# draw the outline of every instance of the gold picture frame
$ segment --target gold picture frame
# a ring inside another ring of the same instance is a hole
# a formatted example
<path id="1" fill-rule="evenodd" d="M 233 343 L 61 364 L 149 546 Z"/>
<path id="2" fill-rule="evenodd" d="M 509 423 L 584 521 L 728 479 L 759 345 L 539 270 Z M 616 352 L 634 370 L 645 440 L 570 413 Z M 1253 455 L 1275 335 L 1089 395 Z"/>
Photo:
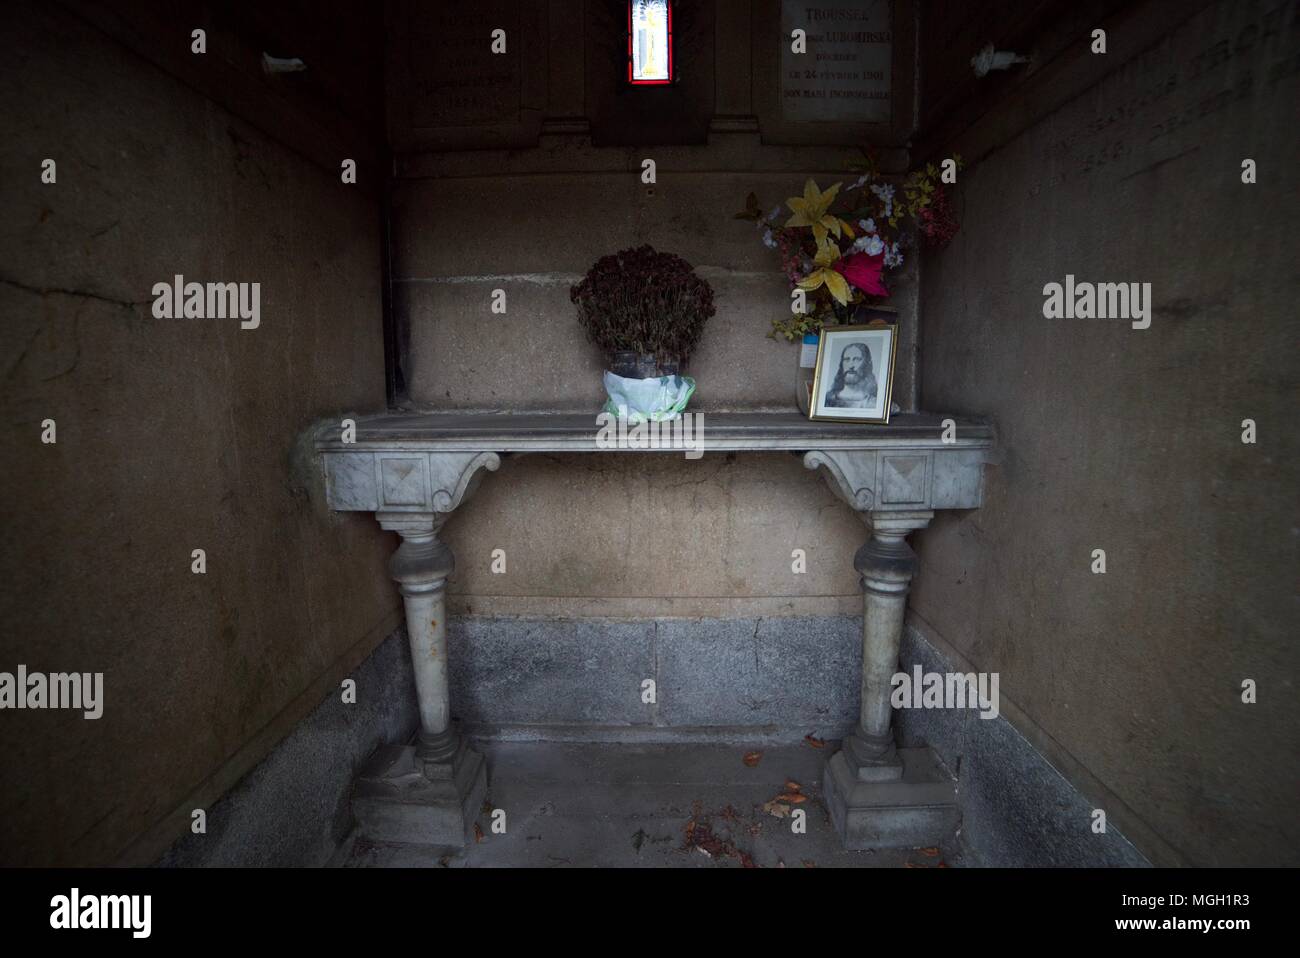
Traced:
<path id="1" fill-rule="evenodd" d="M 897 341 L 897 327 L 880 320 L 864 325 L 825 326 L 821 331 L 809 405 L 809 420 L 883 424 L 889 423 Z M 845 388 L 842 377 L 845 350 L 852 345 L 861 346 L 860 355 L 867 365 L 866 375 L 874 377 L 876 389 L 874 400 L 868 405 L 861 404 L 867 400 L 858 400 L 852 405 L 839 399 Z M 878 361 L 887 354 L 888 358 L 884 364 L 885 377 L 883 385 L 879 381 Z M 826 367 L 833 358 L 839 365 L 833 373 Z M 848 410 L 862 409 L 864 415 L 846 414 Z M 841 342 L 845 338 L 852 342 Z"/>

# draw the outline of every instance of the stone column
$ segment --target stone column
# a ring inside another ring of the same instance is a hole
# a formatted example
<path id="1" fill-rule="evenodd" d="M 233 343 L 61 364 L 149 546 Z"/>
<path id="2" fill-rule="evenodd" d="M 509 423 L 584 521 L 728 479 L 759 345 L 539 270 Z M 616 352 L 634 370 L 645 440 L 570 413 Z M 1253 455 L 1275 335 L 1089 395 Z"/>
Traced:
<path id="1" fill-rule="evenodd" d="M 716 0 L 714 33 L 715 41 L 715 114 L 711 121 L 710 134 L 749 134 L 754 137 L 760 131 L 753 109 L 751 86 L 753 37 L 752 32 L 753 11 L 750 0 Z"/>
<path id="2" fill-rule="evenodd" d="M 900 645 L 910 583 L 916 568 L 916 556 L 904 538 L 912 531 L 925 527 L 933 516 L 933 512 L 876 512 L 871 515 L 872 538 L 856 552 L 854 566 L 860 574 L 864 600 L 860 719 L 857 727 L 842 743 L 848 761 L 860 781 L 884 781 L 902 778 L 902 764 L 895 745 L 892 728 L 891 679 L 898 670 Z"/>
<path id="3" fill-rule="evenodd" d="M 486 792 L 486 766 L 481 755 L 470 749 L 450 718 L 445 586 L 455 564 L 451 551 L 436 535 L 448 517 L 447 512 L 409 513 L 380 512 L 375 515 L 385 530 L 398 532 L 403 540 L 388 565 L 403 598 L 421 725 L 415 743 L 382 746 L 360 774 L 354 787 L 352 807 L 364 835 L 369 839 L 436 845 L 462 845 L 467 841 Z"/>
<path id="4" fill-rule="evenodd" d="M 583 0 L 549 0 L 547 15 L 548 66 L 546 111 L 542 126 L 542 135 L 586 136 L 590 134 L 590 123 L 586 115 L 586 38 Z"/>
<path id="5" fill-rule="evenodd" d="M 497 453 L 468 451 L 419 454 L 398 451 L 354 467 L 335 464 L 335 493 L 349 501 L 383 503 L 374 514 L 384 529 L 400 534 L 401 544 L 389 562 L 389 571 L 402 594 L 421 724 L 414 742 L 386 745 L 377 750 L 358 777 L 353 790 L 352 808 L 363 835 L 373 840 L 456 846 L 468 842 L 486 792 L 488 771 L 482 755 L 471 749 L 451 720 L 445 588 L 455 564 L 451 551 L 437 536 L 452 512 L 472 494 L 485 471 L 495 471 L 501 463 Z"/>
<path id="6" fill-rule="evenodd" d="M 423 761 L 445 761 L 456 752 L 457 735 L 450 722 L 449 681 L 447 648 L 445 587 L 447 579 L 454 570 L 454 558 L 449 548 L 438 539 L 438 533 L 447 518 L 446 514 L 410 514 L 378 513 L 377 518 L 385 530 L 398 532 L 403 540 L 389 562 L 389 570 L 402 596 L 419 708 L 421 726 L 416 756 Z"/>
<path id="7" fill-rule="evenodd" d="M 952 837 L 960 820 L 956 781 L 929 747 L 897 748 L 892 725 L 891 678 L 899 669 L 899 654 L 909 586 L 916 569 L 916 558 L 904 537 L 929 523 L 932 511 L 875 511 L 870 514 L 871 538 L 855 555 L 855 567 L 860 573 L 864 599 L 861 708 L 858 726 L 843 740 L 843 747 L 829 758 L 823 779 L 826 800 L 834 826 L 848 849 L 937 846 Z"/>
<path id="8" fill-rule="evenodd" d="M 870 530 L 870 539 L 855 554 L 863 595 L 861 695 L 859 721 L 827 763 L 822 783 L 832 822 L 846 847 L 856 849 L 939 845 L 952 835 L 960 819 L 955 780 L 929 747 L 898 749 L 892 725 L 891 678 L 899 669 L 899 655 L 909 587 L 916 570 L 917 558 L 905 540 L 908 533 L 925 527 L 933 516 L 930 470 L 925 459 L 912 452 L 884 453 L 848 450 L 819 450 L 804 454 L 805 467 L 822 471 L 832 490 L 855 511 Z"/>

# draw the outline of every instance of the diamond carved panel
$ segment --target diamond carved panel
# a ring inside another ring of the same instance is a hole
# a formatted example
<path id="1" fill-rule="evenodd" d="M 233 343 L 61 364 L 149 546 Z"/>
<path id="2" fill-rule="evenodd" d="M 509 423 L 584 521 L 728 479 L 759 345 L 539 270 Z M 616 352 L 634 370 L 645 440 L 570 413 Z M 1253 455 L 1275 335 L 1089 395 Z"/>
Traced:
<path id="1" fill-rule="evenodd" d="M 425 470 L 426 460 L 422 457 L 404 457 L 400 458 L 382 458 L 381 463 L 381 494 L 384 506 L 423 506 L 427 503 Z"/>
<path id="2" fill-rule="evenodd" d="M 881 471 L 881 492 L 880 501 L 885 504 L 925 504 L 927 500 L 929 463 L 929 456 L 906 456 L 882 456 Z"/>

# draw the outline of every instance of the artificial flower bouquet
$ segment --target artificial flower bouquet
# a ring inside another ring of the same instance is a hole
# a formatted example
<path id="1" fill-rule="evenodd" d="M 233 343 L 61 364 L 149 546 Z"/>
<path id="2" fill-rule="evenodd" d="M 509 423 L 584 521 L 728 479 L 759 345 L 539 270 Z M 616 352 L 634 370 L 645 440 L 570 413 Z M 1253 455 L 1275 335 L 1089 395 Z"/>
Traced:
<path id="1" fill-rule="evenodd" d="M 767 248 L 779 251 L 782 268 L 793 289 L 803 290 L 804 310 L 784 319 L 773 319 L 769 337 L 781 336 L 790 341 L 820 330 L 825 325 L 851 322 L 857 307 L 890 296 L 885 274 L 902 266 L 905 252 L 919 237 L 937 248 L 947 244 L 958 228 L 939 169 L 933 163 L 907 174 L 900 185 L 884 181 L 869 155 L 865 164 L 853 168 L 862 174 L 843 191 L 838 181 L 823 192 L 812 178 L 806 181 L 803 194 L 786 200 L 791 214 L 782 225 L 782 209 L 779 205 L 765 215 L 755 193 L 748 194 L 745 211 L 735 216 L 755 223 Z M 960 158 L 953 157 L 955 170 L 960 168 Z"/>

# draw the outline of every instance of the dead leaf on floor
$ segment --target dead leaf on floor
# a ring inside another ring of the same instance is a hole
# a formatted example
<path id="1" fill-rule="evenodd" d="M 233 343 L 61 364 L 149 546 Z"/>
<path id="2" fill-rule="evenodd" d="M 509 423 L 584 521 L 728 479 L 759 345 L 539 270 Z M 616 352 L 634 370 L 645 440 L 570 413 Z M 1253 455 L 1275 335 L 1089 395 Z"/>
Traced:
<path id="1" fill-rule="evenodd" d="M 806 859 L 801 862 L 805 868 L 817 868 L 815 861 Z"/>
<path id="2" fill-rule="evenodd" d="M 778 796 L 776 800 L 792 804 L 799 804 L 807 801 L 807 797 L 801 793 L 797 792 L 787 792 Z"/>
<path id="3" fill-rule="evenodd" d="M 754 767 L 758 765 L 761 760 L 763 755 L 763 751 L 750 751 L 743 756 L 743 762 L 748 767 Z"/>
<path id="4" fill-rule="evenodd" d="M 758 867 L 750 854 L 736 847 L 733 841 L 715 834 L 709 821 L 693 817 L 686 825 L 686 849 L 694 848 L 710 859 L 736 858 L 744 868 Z M 735 811 L 729 805 L 726 811 L 735 816 Z"/>
<path id="5" fill-rule="evenodd" d="M 951 867 L 946 862 L 941 860 L 936 867 L 941 868 L 947 868 Z"/>
<path id="6" fill-rule="evenodd" d="M 824 748 L 825 744 L 824 740 L 818 738 L 810 734 L 805 736 L 804 741 L 813 748 L 819 749 Z"/>
<path id="7" fill-rule="evenodd" d="M 714 834 L 711 826 L 708 822 L 696 821 L 694 818 L 687 823 L 686 832 L 686 848 L 696 848 L 708 857 L 712 858 L 716 856 L 737 854 L 736 849 L 729 842 L 725 842 Z"/>
<path id="8" fill-rule="evenodd" d="M 779 818 L 789 817 L 791 810 L 790 806 L 777 800 L 773 800 L 765 803 L 762 807 L 764 812 Z"/>
<path id="9" fill-rule="evenodd" d="M 481 843 L 485 837 L 480 825 L 476 822 L 474 826 L 475 843 Z"/>
<path id="10" fill-rule="evenodd" d="M 785 790 L 792 792 L 801 792 L 802 789 L 800 784 L 793 780 L 787 779 L 785 782 Z"/>
<path id="11" fill-rule="evenodd" d="M 925 847 L 918 850 L 927 857 L 935 857 L 941 853 L 937 847 Z"/>

